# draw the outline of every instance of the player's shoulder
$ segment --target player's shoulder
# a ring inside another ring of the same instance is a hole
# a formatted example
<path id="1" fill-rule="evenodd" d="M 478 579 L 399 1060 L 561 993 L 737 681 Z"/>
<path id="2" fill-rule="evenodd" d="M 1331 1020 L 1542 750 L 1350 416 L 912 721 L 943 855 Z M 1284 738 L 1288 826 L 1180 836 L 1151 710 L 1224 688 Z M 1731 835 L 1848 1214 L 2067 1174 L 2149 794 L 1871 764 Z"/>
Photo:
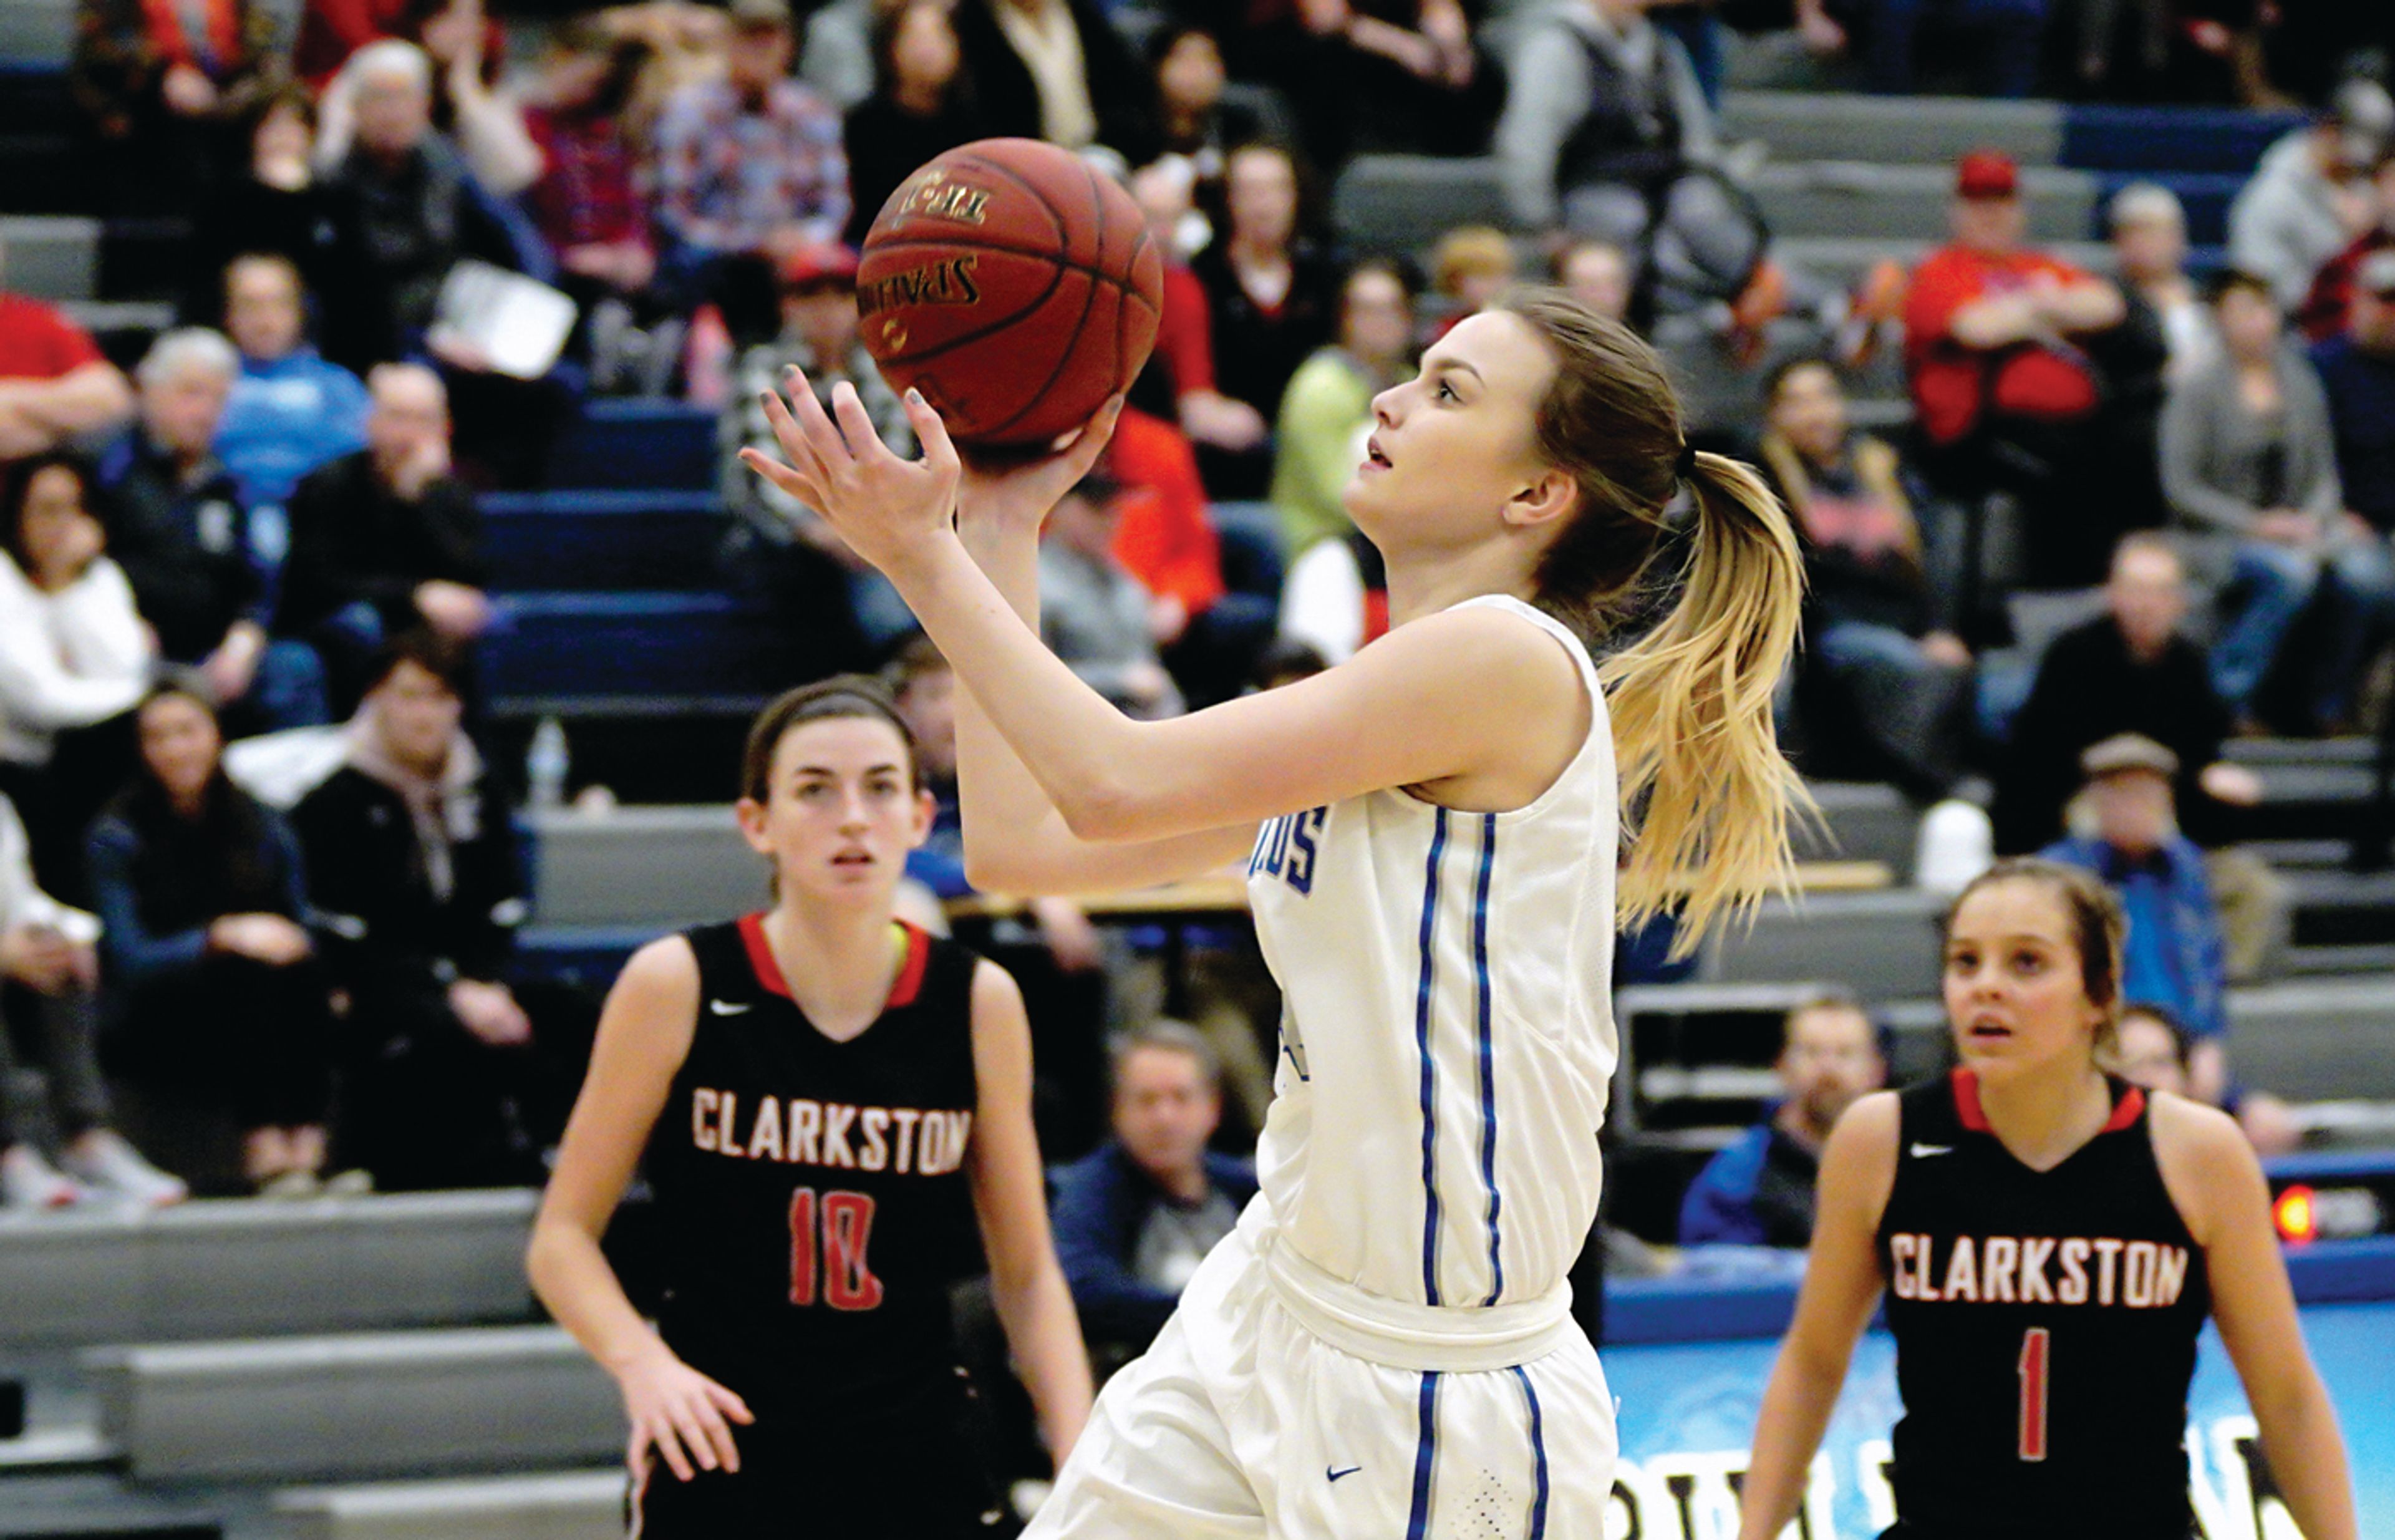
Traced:
<path id="1" fill-rule="evenodd" d="M 2216 1177 L 2247 1168 L 2258 1169 L 2258 1162 L 2237 1122 L 2224 1110 L 2167 1092 L 2148 1092 L 2147 1116 L 2156 1156 L 2167 1170 L 2178 1166 L 2203 1177 Z"/>
<path id="2" fill-rule="evenodd" d="M 1851 1104 L 1833 1127 L 1829 1140 L 1833 1147 L 1842 1142 L 1853 1152 L 1861 1153 L 1876 1146 L 1884 1146 L 1892 1154 L 1901 1129 L 1904 1094 L 1895 1090 L 1880 1090 L 1865 1094 Z"/>
<path id="3" fill-rule="evenodd" d="M 1541 697 L 1529 704 L 1549 704 L 1585 695 L 1576 649 L 1584 655 L 1584 647 L 1568 641 L 1524 604 L 1465 603 L 1407 621 L 1361 652 L 1347 666 L 1370 662 L 1418 677 L 1449 681 L 1475 699 L 1495 706 L 1519 705 L 1525 693 Z M 1505 681 L 1505 689 L 1491 690 L 1496 681 Z"/>
<path id="4" fill-rule="evenodd" d="M 682 990 L 695 996 L 700 982 L 700 962 L 691 935 L 677 932 L 655 939 L 635 949 L 619 976 L 619 988 L 629 986 L 641 990 Z"/>

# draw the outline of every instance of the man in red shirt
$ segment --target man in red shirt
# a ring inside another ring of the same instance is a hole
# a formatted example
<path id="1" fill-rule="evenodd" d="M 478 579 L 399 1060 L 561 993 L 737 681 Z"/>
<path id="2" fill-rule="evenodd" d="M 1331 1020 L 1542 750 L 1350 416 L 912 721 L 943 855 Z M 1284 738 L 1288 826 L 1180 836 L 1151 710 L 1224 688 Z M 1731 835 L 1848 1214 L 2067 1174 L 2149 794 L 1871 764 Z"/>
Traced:
<path id="1" fill-rule="evenodd" d="M 2120 325 L 2126 311 L 2113 285 L 2026 245 L 2027 217 L 2015 162 L 1999 153 L 1979 150 L 1959 161 L 1952 217 L 1952 243 L 1927 257 L 1914 274 L 1905 311 L 1907 362 L 1921 434 L 1933 452 L 1931 468 L 1950 490 L 1973 501 L 2000 486 L 2022 496 L 2032 520 L 2031 535 L 2080 526 L 2059 505 L 2083 476 L 2101 393 L 2097 367 L 2081 349 L 2088 338 Z M 2050 570 L 2037 576 L 2068 582 L 2069 574 Z M 2100 567 L 2105 551 L 2088 552 Z"/>
<path id="2" fill-rule="evenodd" d="M 111 427 L 131 415 L 134 394 L 122 373 L 106 361 L 90 336 L 52 307 L 29 298 L 0 292 L 0 460 L 20 458 L 57 448 L 74 438 Z"/>

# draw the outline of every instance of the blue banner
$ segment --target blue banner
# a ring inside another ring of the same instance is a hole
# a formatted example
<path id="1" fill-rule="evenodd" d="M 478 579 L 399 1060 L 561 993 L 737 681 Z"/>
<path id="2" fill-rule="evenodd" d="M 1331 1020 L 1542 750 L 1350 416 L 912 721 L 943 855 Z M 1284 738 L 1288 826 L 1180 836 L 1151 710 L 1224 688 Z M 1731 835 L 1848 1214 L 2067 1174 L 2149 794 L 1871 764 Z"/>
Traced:
<path id="1" fill-rule="evenodd" d="M 1734 1478 L 1742 1472 L 1777 1342 L 1749 1340 L 1613 1347 L 1601 1356 L 1620 1409 L 1621 1453 L 1607 1540 L 1735 1540 L 1738 1517 Z M 2306 1337 L 2341 1420 L 2356 1484 L 2360 1535 L 2395 1537 L 2395 1302 L 2309 1305 L 2301 1311 Z M 1869 1540 L 1895 1520 L 1886 1474 L 1890 1429 L 1900 1414 L 1891 1339 L 1875 1330 L 1862 1338 L 1812 1471 L 1804 1517 L 1786 1533 L 1795 1540 Z M 2256 1425 L 2217 1334 L 2206 1327 L 2190 1398 L 2190 1489 L 2205 1540 L 2298 1540 L 2297 1530 L 2278 1500 L 2257 1494 Z"/>

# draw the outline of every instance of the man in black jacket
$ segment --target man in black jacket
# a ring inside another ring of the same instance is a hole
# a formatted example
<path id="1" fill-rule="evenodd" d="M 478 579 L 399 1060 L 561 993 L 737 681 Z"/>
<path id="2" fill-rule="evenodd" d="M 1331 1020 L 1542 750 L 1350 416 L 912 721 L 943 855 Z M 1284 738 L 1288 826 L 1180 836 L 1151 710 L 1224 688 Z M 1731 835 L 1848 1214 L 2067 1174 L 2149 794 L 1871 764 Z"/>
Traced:
<path id="1" fill-rule="evenodd" d="M 349 1002 L 349 1064 L 337 1137 L 348 1147 L 339 1163 L 364 1165 L 383 1188 L 419 1188 L 537 1180 L 539 1145 L 553 1135 L 554 1103 L 533 1014 L 503 980 L 526 909 L 508 810 L 461 725 L 460 652 L 430 632 L 405 632 L 381 654 L 365 703 L 351 725 L 343 765 L 299 802 L 291 817 L 306 857 L 310 898 L 333 934 L 326 959 Z"/>
<path id="2" fill-rule="evenodd" d="M 2121 734 L 2137 734 L 2166 746 L 2177 759 L 2177 801 L 2188 837 L 2209 848 L 2222 843 L 2236 808 L 2258 802 L 2261 788 L 2251 771 L 2220 760 L 2220 746 L 2230 726 L 2230 713 L 2212 687 L 2203 650 L 2177 630 L 2188 608 L 2183 563 L 2160 536 L 2139 533 L 2124 538 L 2115 551 L 2107 589 L 2108 613 L 2058 637 L 2044 657 L 2029 699 L 2016 718 L 1992 813 L 1999 853 L 2030 853 L 2064 835 L 2064 810 L 2083 782 L 2078 758 L 2089 746 Z"/>
<path id="3" fill-rule="evenodd" d="M 482 588 L 481 516 L 472 489 L 450 472 L 448 405 L 440 377 L 419 365 L 385 365 L 371 371 L 366 449 L 332 461 L 302 479 L 288 503 L 292 544 L 284 574 L 276 632 L 309 642 L 324 656 L 337 707 L 352 703 L 362 684 L 358 673 L 387 637 L 418 625 L 460 646 L 478 637 L 489 625 L 492 606 Z"/>

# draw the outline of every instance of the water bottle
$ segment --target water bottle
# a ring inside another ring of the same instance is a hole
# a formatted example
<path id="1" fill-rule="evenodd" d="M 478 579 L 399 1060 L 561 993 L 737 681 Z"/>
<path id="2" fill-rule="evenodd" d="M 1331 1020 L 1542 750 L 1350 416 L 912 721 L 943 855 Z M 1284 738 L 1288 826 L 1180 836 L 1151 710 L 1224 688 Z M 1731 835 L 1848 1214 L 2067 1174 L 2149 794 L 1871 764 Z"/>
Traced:
<path id="1" fill-rule="evenodd" d="M 537 810 L 553 810 L 562 805 L 571 758 L 565 732 L 557 716 L 543 716 L 533 733 L 526 758 L 526 777 L 532 807 Z"/>

